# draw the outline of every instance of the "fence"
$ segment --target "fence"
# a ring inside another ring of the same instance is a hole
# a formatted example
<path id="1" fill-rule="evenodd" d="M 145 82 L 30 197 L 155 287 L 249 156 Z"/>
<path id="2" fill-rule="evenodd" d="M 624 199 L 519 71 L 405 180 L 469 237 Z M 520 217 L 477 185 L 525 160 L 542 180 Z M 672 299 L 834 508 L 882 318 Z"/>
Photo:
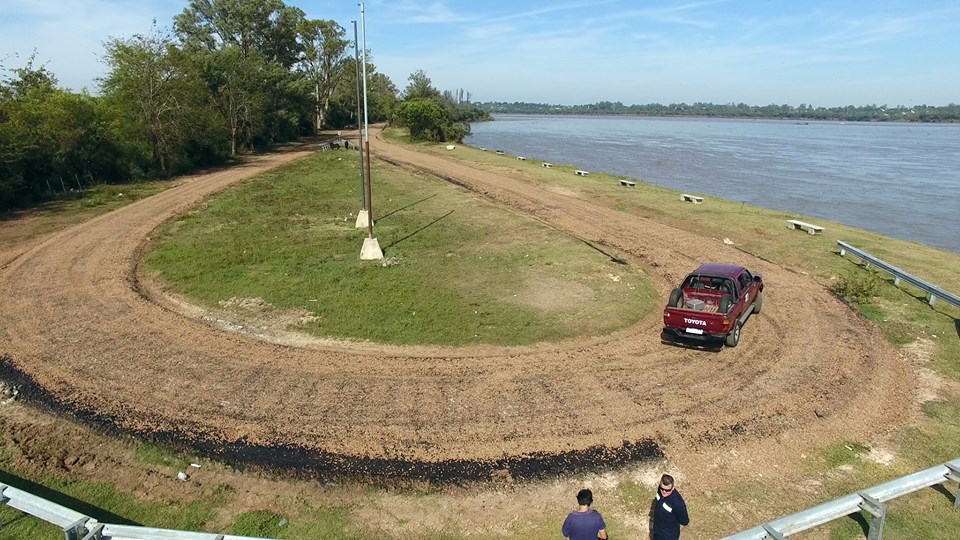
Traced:
<path id="1" fill-rule="evenodd" d="M 781 540 L 790 535 L 803 532 L 833 520 L 861 511 L 872 516 L 868 533 L 868 540 L 881 540 L 887 509 L 886 502 L 931 486 L 943 484 L 950 480 L 960 482 L 960 458 L 947 463 L 887 482 L 802 511 L 724 538 L 723 540 L 762 540 L 766 539 Z M 954 501 L 954 506 L 960 509 L 960 487 Z"/>
<path id="2" fill-rule="evenodd" d="M 844 256 L 847 251 L 863 260 L 868 267 L 872 265 L 877 267 L 894 276 L 894 285 L 899 286 L 901 279 L 919 288 L 929 294 L 929 304 L 933 305 L 939 297 L 955 306 L 960 307 L 960 296 L 956 295 L 944 290 L 938 286 L 930 284 L 908 273 L 850 245 L 842 241 L 837 242 L 840 248 L 840 255 Z"/>
<path id="3" fill-rule="evenodd" d="M 203 533 L 103 523 L 80 513 L 19 489 L 0 483 L 0 502 L 27 514 L 31 515 L 60 527 L 64 534 L 65 540 L 269 540 L 250 537 L 212 533 Z"/>

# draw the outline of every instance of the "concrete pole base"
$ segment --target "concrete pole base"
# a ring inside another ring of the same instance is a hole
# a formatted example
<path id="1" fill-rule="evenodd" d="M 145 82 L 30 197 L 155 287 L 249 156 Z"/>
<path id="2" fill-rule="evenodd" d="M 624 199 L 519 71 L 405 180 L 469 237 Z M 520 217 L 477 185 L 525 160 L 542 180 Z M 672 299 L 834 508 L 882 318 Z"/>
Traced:
<path id="1" fill-rule="evenodd" d="M 357 216 L 355 228 L 359 229 L 363 229 L 368 228 L 369 225 L 368 220 L 369 222 L 368 211 L 366 210 L 360 210 Z"/>
<path id="2" fill-rule="evenodd" d="M 383 254 L 378 241 L 376 238 L 365 238 L 362 247 L 360 256 L 361 260 L 383 260 Z"/>

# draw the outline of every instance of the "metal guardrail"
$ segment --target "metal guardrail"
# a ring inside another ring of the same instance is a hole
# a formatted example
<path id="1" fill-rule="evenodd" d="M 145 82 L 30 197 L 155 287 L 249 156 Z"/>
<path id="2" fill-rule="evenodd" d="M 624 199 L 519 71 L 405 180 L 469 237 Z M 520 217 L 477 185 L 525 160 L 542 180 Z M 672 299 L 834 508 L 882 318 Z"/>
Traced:
<path id="1" fill-rule="evenodd" d="M 842 241 L 836 242 L 840 247 L 840 255 L 844 256 L 848 251 L 865 262 L 867 266 L 873 265 L 894 276 L 894 285 L 899 286 L 901 279 L 923 290 L 930 295 L 929 304 L 933 305 L 939 297 L 959 308 L 960 306 L 960 297 L 943 289 L 936 285 L 931 284 L 916 277 L 869 254 Z"/>
<path id="2" fill-rule="evenodd" d="M 767 539 L 780 540 L 792 535 L 811 529 L 828 522 L 861 511 L 872 515 L 868 536 L 868 540 L 881 540 L 884 522 L 886 517 L 886 502 L 931 486 L 942 484 L 950 480 L 960 482 L 960 458 L 947 463 L 887 482 L 793 514 L 727 537 L 721 540 L 763 540 Z M 960 508 L 960 487 L 955 498 L 955 507 Z"/>
<path id="3" fill-rule="evenodd" d="M 213 533 L 204 533 L 104 523 L 100 523 L 95 519 L 22 490 L 0 483 L 0 503 L 11 507 L 60 527 L 64 533 L 65 540 L 271 540 L 251 537 Z"/>

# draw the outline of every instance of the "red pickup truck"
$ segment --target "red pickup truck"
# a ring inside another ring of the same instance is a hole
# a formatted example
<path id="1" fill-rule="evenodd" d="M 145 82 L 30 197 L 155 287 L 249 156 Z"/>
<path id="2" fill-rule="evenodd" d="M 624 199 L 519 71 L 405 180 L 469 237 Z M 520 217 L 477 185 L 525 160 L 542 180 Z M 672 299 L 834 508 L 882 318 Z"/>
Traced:
<path id="1" fill-rule="evenodd" d="M 753 274 L 744 267 L 726 264 L 704 264 L 686 277 L 680 287 L 673 289 L 663 314 L 664 331 L 677 337 L 701 340 L 725 340 L 727 346 L 735 347 L 740 340 L 741 326 L 752 313 L 759 313 L 762 306 L 762 293 L 764 286 L 761 276 Z"/>

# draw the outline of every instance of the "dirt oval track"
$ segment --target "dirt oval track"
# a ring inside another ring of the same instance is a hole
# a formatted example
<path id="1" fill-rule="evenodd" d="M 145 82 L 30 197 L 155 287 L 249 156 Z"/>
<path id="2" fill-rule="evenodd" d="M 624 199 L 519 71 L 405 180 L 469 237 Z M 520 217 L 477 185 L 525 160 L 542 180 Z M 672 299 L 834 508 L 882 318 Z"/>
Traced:
<path id="1" fill-rule="evenodd" d="M 365 475 L 439 480 L 480 479 L 505 473 L 515 477 L 602 467 L 651 456 L 701 450 L 800 430 L 808 432 L 844 425 L 854 435 L 874 432 L 903 420 L 912 371 L 879 334 L 809 276 L 755 258 L 720 242 L 611 209 L 602 201 L 560 191 L 514 172 L 485 170 L 375 140 L 373 153 L 392 162 L 436 174 L 621 256 L 650 275 L 664 298 L 676 281 L 700 262 L 736 262 L 762 273 L 767 284 L 763 311 L 747 321 L 740 346 L 713 352 L 661 344 L 659 311 L 628 330 L 611 336 L 521 348 L 475 347 L 460 349 L 319 343 L 293 346 L 220 329 L 168 298 L 137 271 L 141 253 L 156 228 L 231 184 L 310 153 L 309 147 L 256 157 L 243 166 L 187 178 L 179 186 L 51 236 L 0 267 L 0 353 L 4 378 L 15 381 L 30 400 L 118 432 L 168 441 L 235 462 L 310 469 L 333 475 Z"/>

